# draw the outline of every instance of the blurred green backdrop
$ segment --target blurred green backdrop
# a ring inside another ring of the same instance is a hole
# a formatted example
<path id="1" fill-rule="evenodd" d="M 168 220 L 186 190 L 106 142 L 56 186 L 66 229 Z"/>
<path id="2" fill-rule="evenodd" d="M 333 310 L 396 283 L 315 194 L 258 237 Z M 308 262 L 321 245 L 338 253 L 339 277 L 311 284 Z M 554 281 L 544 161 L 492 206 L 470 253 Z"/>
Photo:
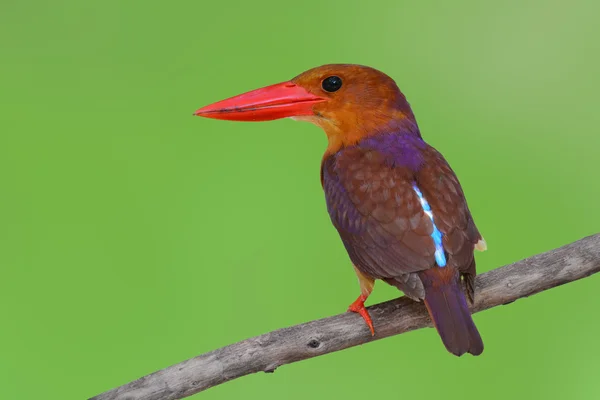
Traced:
<path id="1" fill-rule="evenodd" d="M 480 272 L 568 243 L 600 230 L 598 195 L 600 30 L 598 1 L 340 1 L 306 0 L 301 2 L 263 1 L 26 1 L 4 0 L 0 6 L 0 183 L 0 260 L 1 266 L 0 399 L 83 399 L 195 355 L 270 330 L 343 312 L 359 292 L 356 279 L 341 243 L 328 218 L 319 181 L 319 164 L 327 139 L 317 127 L 288 120 L 256 124 L 229 123 L 191 117 L 197 107 L 254 88 L 288 79 L 308 68 L 330 62 L 362 63 L 381 69 L 396 79 L 412 104 L 425 138 L 445 154 L 461 179 L 479 227 L 489 244 L 489 251 L 478 256 Z M 273 375 L 259 374 L 225 384 L 196 396 L 205 399 L 362 399 L 366 398 L 523 399 L 600 399 L 598 296 L 600 277 L 596 276 L 475 316 L 487 346 L 484 356 L 456 358 L 447 354 L 433 329 L 422 330 L 284 367 Z M 398 296 L 396 290 L 378 283 L 371 304 Z"/>

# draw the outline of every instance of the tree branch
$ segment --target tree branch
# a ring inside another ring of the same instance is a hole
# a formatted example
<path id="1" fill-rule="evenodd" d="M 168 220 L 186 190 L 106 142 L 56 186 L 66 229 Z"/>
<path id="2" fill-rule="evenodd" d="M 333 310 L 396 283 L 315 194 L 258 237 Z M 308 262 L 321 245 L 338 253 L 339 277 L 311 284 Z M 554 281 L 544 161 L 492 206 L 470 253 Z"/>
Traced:
<path id="1" fill-rule="evenodd" d="M 351 312 L 278 330 L 215 350 L 161 370 L 94 397 L 89 400 L 164 400 L 181 399 L 233 379 L 261 371 L 272 372 L 279 366 L 329 353 L 424 327 L 431 326 L 431 322 L 423 304 L 403 297 L 369 307 L 377 335 L 373 338 L 361 317 Z M 600 271 L 600 233 L 567 245 L 491 271 L 478 276 L 476 282 L 476 300 L 471 312 L 477 312 L 508 303 L 569 282 L 589 276 Z"/>

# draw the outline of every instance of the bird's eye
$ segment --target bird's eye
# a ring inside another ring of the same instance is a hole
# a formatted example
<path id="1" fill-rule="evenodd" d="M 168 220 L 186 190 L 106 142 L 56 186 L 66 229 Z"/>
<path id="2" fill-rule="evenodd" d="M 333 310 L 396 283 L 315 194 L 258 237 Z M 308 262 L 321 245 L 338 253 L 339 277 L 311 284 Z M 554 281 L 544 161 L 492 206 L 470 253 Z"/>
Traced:
<path id="1" fill-rule="evenodd" d="M 324 79 L 322 83 L 322 87 L 325 91 L 330 92 L 334 92 L 340 89 L 342 85 L 342 79 L 337 76 L 331 76 L 325 79 Z"/>

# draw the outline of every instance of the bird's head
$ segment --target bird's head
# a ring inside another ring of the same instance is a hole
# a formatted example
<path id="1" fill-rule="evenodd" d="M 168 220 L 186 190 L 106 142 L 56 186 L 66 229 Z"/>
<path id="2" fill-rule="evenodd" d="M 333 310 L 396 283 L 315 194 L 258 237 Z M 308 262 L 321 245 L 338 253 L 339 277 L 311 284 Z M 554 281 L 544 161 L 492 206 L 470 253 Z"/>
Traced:
<path id="1" fill-rule="evenodd" d="M 195 115 L 209 118 L 238 121 L 265 121 L 289 117 L 299 120 L 306 120 L 323 128 L 329 139 L 328 152 L 335 152 L 341 147 L 354 144 L 365 137 L 379 133 L 402 129 L 409 133 L 420 135 L 411 108 L 393 80 L 385 74 L 370 67 L 346 64 L 330 64 L 311 69 L 288 81 L 258 89 L 203 107 L 196 111 Z"/>

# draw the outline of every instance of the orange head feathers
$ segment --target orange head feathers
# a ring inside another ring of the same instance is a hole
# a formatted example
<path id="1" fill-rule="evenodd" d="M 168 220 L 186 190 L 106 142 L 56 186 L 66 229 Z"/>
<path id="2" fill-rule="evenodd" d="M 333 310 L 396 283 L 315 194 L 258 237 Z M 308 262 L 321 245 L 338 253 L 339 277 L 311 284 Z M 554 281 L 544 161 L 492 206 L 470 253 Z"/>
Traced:
<path id="1" fill-rule="evenodd" d="M 408 103 L 394 81 L 387 75 L 370 67 L 347 64 L 330 64 L 308 70 L 289 81 L 248 92 L 210 105 L 197 110 L 195 115 L 211 118 L 240 121 L 264 121 L 288 117 L 311 122 L 321 127 L 327 135 L 329 142 L 327 153 L 331 154 L 343 147 L 354 144 L 365 137 L 391 129 L 408 131 L 419 136 L 416 121 Z"/>

